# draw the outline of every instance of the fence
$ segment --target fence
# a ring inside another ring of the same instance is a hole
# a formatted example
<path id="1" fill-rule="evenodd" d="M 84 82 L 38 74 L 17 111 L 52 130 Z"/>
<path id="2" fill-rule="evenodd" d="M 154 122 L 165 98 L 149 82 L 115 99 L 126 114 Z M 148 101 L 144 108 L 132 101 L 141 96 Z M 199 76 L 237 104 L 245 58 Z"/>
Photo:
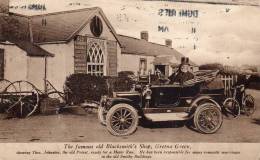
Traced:
<path id="1" fill-rule="evenodd" d="M 221 80 L 223 81 L 224 87 L 224 92 L 225 96 L 230 96 L 232 95 L 231 90 L 233 86 L 237 83 L 237 77 L 239 76 L 235 75 L 221 75 Z"/>

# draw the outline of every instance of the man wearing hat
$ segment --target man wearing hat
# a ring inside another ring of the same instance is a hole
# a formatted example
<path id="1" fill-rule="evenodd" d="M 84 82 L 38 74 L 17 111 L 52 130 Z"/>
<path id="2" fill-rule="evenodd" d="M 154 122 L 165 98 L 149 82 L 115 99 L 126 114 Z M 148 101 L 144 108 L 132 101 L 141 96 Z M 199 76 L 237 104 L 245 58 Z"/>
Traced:
<path id="1" fill-rule="evenodd" d="M 169 77 L 170 83 L 176 83 L 176 82 L 181 84 L 181 86 L 184 82 L 194 78 L 194 75 L 188 70 L 190 70 L 189 59 L 190 58 L 184 57 L 181 58 L 181 63 L 176 73 L 174 73 Z"/>

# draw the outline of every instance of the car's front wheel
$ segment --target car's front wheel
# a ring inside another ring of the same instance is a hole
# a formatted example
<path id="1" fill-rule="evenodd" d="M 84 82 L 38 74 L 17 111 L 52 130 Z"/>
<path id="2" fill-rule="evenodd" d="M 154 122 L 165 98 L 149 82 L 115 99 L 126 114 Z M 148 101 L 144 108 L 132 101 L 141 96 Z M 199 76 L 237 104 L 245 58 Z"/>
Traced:
<path id="1" fill-rule="evenodd" d="M 112 135 L 119 136 L 124 136 L 132 134 L 137 128 L 138 124 L 138 114 L 135 108 L 128 104 L 122 103 L 124 104 L 118 104 L 113 106 L 108 112 L 106 116 L 106 125 L 108 130 Z"/>
<path id="2" fill-rule="evenodd" d="M 201 105 L 196 109 L 194 117 L 194 124 L 197 130 L 202 133 L 209 134 L 215 133 L 221 127 L 223 120 L 222 114 L 220 110 L 215 104 L 211 103 L 205 103 Z"/>

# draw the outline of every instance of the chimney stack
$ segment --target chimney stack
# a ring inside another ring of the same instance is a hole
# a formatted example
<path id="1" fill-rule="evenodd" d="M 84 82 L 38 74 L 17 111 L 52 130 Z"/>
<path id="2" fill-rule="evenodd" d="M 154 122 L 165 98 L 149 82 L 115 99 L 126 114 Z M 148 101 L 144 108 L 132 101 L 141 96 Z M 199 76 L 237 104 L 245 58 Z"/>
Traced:
<path id="1" fill-rule="evenodd" d="M 170 39 L 166 39 L 165 41 L 165 45 L 168 47 L 172 48 L 172 40 Z"/>
<path id="2" fill-rule="evenodd" d="M 141 39 L 148 41 L 149 35 L 148 36 L 148 31 L 142 31 L 141 34 Z"/>
<path id="3" fill-rule="evenodd" d="M 9 0 L 0 0 L 0 13 L 3 13 L 8 14 L 9 12 Z"/>

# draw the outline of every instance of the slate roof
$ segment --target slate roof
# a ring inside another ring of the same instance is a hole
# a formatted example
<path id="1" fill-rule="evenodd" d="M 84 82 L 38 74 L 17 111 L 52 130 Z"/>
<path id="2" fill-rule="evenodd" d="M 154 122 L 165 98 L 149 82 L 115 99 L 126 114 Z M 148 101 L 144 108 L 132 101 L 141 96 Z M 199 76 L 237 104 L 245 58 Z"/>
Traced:
<path id="1" fill-rule="evenodd" d="M 30 17 L 31 21 L 31 26 L 33 34 L 33 41 L 36 43 L 53 42 L 64 41 L 68 41 L 74 34 L 76 32 L 83 27 L 86 23 L 97 10 L 97 8 L 88 8 L 90 9 L 85 9 L 69 11 L 52 13 L 48 14 L 33 16 Z"/>
<path id="2" fill-rule="evenodd" d="M 8 39 L 14 42 L 21 48 L 27 51 L 28 55 L 35 56 L 38 54 L 40 57 L 45 51 L 47 55 L 53 55 L 36 45 L 37 44 L 47 43 L 68 42 L 79 32 L 88 24 L 92 17 L 98 13 L 101 15 L 105 22 L 108 26 L 120 45 L 122 49 L 122 54 L 131 54 L 151 56 L 166 56 L 164 55 L 174 56 L 179 63 L 183 55 L 174 49 L 166 46 L 150 42 L 140 39 L 135 38 L 122 35 L 117 35 L 114 29 L 104 14 L 102 10 L 98 7 L 92 7 L 94 8 L 89 8 L 73 10 L 32 16 L 26 16 L 14 13 L 10 13 L 9 15 L 13 20 L 19 22 L 19 29 L 15 29 L 17 35 L 13 35 Z M 5 16 L 0 16 L 0 23 L 1 19 Z M 0 31 L 0 42 L 1 40 L 1 30 Z M 30 50 L 28 46 L 34 48 Z M 33 51 L 37 51 L 36 53 L 32 53 Z M 17 36 L 18 34 L 19 38 L 15 37 Z"/>
<path id="3" fill-rule="evenodd" d="M 30 23 L 32 31 L 33 37 L 33 41 L 34 43 L 38 43 L 55 42 L 64 41 L 68 42 L 69 41 L 79 32 L 86 26 L 95 15 L 99 13 L 102 17 L 116 39 L 118 38 L 114 29 L 106 17 L 101 8 L 97 7 L 91 7 L 93 8 L 88 8 L 66 11 L 52 13 L 33 16 L 30 16 Z"/>
<path id="4" fill-rule="evenodd" d="M 13 19 L 18 19 L 23 24 L 21 28 L 22 28 L 21 32 L 28 31 L 25 33 L 30 33 L 30 37 L 32 42 L 34 43 L 67 42 L 69 41 L 88 24 L 91 19 L 98 13 L 100 14 L 117 40 L 116 32 L 106 17 L 101 8 L 97 7 L 91 7 L 93 8 L 88 8 L 66 11 L 58 12 L 38 15 L 30 16 L 26 16 L 14 13 L 10 13 Z"/>
<path id="5" fill-rule="evenodd" d="M 180 61 L 176 61 L 178 60 L 172 58 L 172 57 L 168 55 L 169 56 L 164 56 L 156 57 L 154 60 L 153 64 L 158 65 L 176 65 L 180 64 Z"/>
<path id="6" fill-rule="evenodd" d="M 130 37 L 129 36 L 119 35 L 118 37 L 121 43 L 122 51 L 123 54 L 132 54 L 150 56 L 174 56 L 179 62 L 181 61 L 181 57 L 185 57 L 181 53 L 172 48 L 166 46 L 146 41 L 146 40 Z"/>
<path id="7" fill-rule="evenodd" d="M 53 57 L 54 55 L 48 52 L 37 45 L 32 43 L 29 41 L 10 41 L 15 44 L 20 48 L 25 51 L 26 51 L 28 56 L 36 57 L 40 57 L 47 56 Z"/>
<path id="8" fill-rule="evenodd" d="M 13 34 L 3 34 L 3 27 L 10 28 L 9 24 L 3 19 L 8 15 L 0 13 L 0 41 L 5 41 L 7 40 L 11 42 L 15 41 L 17 44 L 17 39 L 19 42 L 18 46 L 23 40 L 26 45 L 25 47 L 20 46 L 20 48 L 29 50 L 27 46 L 31 45 L 34 49 L 30 50 L 30 55 L 34 55 L 38 54 L 41 55 L 44 53 L 44 49 L 37 53 L 33 54 L 32 52 L 41 49 L 35 44 L 48 43 L 67 42 L 69 41 L 88 24 L 92 17 L 98 13 L 101 15 L 105 22 L 108 26 L 115 37 L 117 39 L 116 33 L 114 29 L 105 16 L 102 10 L 97 7 L 89 8 L 68 11 L 58 12 L 46 14 L 31 16 L 26 16 L 15 13 L 9 13 L 9 17 L 12 22 L 18 24 L 17 26 L 13 26 L 9 32 Z M 50 53 L 45 55 L 51 55 Z M 118 41 L 119 45 L 121 43 Z"/>

